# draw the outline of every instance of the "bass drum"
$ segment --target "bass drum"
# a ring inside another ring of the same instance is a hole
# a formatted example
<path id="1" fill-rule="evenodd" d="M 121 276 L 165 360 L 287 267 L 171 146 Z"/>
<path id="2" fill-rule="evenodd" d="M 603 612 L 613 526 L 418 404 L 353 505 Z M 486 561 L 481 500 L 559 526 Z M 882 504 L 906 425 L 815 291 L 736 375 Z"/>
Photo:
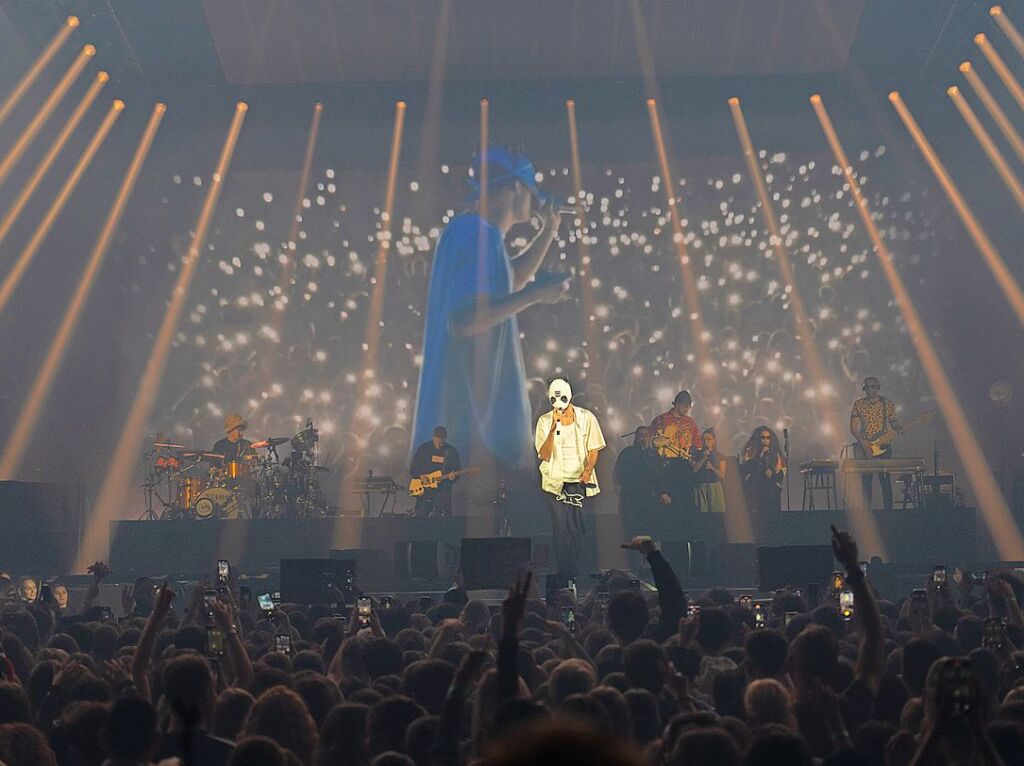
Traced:
<path id="1" fill-rule="evenodd" d="M 238 493 L 231 489 L 223 487 L 212 487 L 200 493 L 196 498 L 194 505 L 195 516 L 199 519 L 237 519 L 241 517 L 240 499 Z"/>

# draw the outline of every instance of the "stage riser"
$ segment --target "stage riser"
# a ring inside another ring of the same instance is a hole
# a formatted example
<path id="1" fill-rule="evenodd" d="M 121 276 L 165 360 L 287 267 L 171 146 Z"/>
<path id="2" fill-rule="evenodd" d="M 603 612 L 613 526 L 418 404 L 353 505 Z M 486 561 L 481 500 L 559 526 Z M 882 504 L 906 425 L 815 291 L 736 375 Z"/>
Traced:
<path id="1" fill-rule="evenodd" d="M 195 575 L 211 572 L 218 558 L 228 558 L 239 572 L 258 573 L 277 567 L 281 558 L 328 558 L 332 549 L 360 548 L 380 551 L 392 558 L 395 543 L 428 540 L 437 541 L 443 548 L 458 551 L 462 537 L 489 537 L 489 532 L 474 534 L 475 524 L 461 517 L 440 520 L 399 517 L 368 518 L 348 517 L 338 520 L 179 521 L 167 522 L 124 521 L 111 523 L 111 564 L 119 576 L 182 574 Z M 905 563 L 970 561 L 977 558 L 974 511 L 961 509 L 955 511 L 877 513 L 873 514 L 888 548 L 888 560 Z M 849 520 L 843 512 L 817 511 L 777 513 L 754 518 L 760 546 L 803 545 L 828 545 L 831 524 L 849 529 Z M 722 517 L 673 518 L 666 516 L 648 525 L 647 532 L 662 542 L 703 541 L 708 563 L 702 580 L 713 581 L 738 570 L 736 566 L 720 567 L 727 538 Z M 627 537 L 619 516 L 597 515 L 588 518 L 580 570 L 585 573 L 624 564 L 616 544 Z M 553 571 L 549 536 L 533 535 L 533 555 L 541 572 Z M 750 587 L 753 564 L 742 566 L 743 576 L 727 585 Z M 867 560 L 876 553 L 862 546 L 861 557 Z M 741 551 L 734 554 L 745 559 L 753 555 Z M 601 540 L 603 555 L 599 557 L 597 540 Z"/>

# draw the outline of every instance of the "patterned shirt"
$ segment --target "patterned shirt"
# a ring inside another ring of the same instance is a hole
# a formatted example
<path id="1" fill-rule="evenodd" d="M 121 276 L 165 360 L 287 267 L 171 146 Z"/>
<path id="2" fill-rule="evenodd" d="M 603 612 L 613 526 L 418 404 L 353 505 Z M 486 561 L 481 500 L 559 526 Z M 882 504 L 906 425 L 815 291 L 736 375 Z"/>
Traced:
<path id="1" fill-rule="evenodd" d="M 656 417 L 650 425 L 650 430 L 654 433 L 659 455 L 669 458 L 691 457 L 691 450 L 695 448 L 700 449 L 702 445 L 702 439 L 700 430 L 695 420 L 687 415 L 678 416 L 671 410 Z"/>
<path id="2" fill-rule="evenodd" d="M 868 441 L 872 441 L 887 432 L 892 424 L 896 422 L 896 415 L 895 406 L 892 401 L 882 397 L 871 403 L 865 396 L 856 400 L 853 405 L 851 416 L 859 419 L 861 424 L 861 437 Z"/>

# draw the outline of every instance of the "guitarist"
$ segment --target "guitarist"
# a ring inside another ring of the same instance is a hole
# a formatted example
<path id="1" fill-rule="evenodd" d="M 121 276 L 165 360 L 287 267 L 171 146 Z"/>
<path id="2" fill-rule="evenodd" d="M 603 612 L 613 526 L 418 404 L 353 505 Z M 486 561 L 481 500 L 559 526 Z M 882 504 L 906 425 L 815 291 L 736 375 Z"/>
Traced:
<path id="1" fill-rule="evenodd" d="M 898 422 L 893 402 L 880 395 L 881 386 L 877 378 L 871 376 L 865 378 L 862 386 L 865 396 L 856 400 L 852 408 L 850 424 L 850 431 L 856 440 L 854 447 L 856 457 L 860 459 L 872 459 L 871 443 L 878 439 L 893 432 L 900 435 L 904 430 Z M 861 476 L 865 503 L 870 510 L 873 480 L 873 476 L 877 475 L 882 492 L 884 509 L 891 512 L 893 508 L 892 485 L 888 474 L 882 473 L 874 474 L 866 473 Z M 891 444 L 886 444 L 884 451 L 874 457 L 880 459 L 891 458 Z"/>
<path id="2" fill-rule="evenodd" d="M 445 442 L 449 433 L 443 425 L 434 428 L 431 440 L 418 446 L 413 456 L 410 468 L 411 475 L 414 479 L 439 470 L 443 473 L 443 478 L 436 489 L 425 488 L 422 495 L 417 497 L 414 512 L 414 516 L 450 516 L 452 511 L 452 487 L 457 478 L 447 479 L 448 474 L 461 469 L 460 454 L 455 447 Z"/>

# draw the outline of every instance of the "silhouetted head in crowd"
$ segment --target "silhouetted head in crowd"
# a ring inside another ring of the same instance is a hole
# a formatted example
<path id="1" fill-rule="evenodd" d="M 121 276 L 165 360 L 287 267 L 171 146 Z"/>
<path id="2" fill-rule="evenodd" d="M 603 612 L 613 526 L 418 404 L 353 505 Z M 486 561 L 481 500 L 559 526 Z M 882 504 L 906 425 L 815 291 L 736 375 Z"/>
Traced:
<path id="1" fill-rule="evenodd" d="M 625 646 L 638 639 L 644 634 L 649 618 L 649 608 L 641 595 L 632 591 L 621 591 L 614 594 L 609 600 L 607 610 L 607 621 L 609 630 L 613 633 L 621 645 Z"/>

